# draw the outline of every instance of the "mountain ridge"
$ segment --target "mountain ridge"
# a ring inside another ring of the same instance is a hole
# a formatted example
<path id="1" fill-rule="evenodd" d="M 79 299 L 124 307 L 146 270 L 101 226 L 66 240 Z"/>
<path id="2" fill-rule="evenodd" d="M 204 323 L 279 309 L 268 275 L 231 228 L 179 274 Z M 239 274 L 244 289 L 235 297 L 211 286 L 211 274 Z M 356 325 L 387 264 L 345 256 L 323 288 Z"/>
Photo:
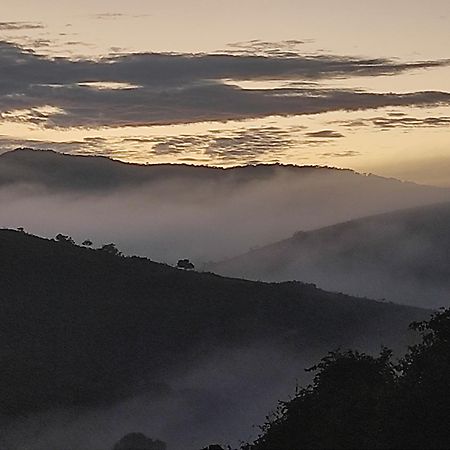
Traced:
<path id="1" fill-rule="evenodd" d="M 398 302 L 426 306 L 426 299 L 419 303 L 419 296 L 428 297 L 425 293 L 435 287 L 437 291 L 441 291 L 436 303 L 430 303 L 429 306 L 445 306 L 450 300 L 450 261 L 448 257 L 450 246 L 448 231 L 450 227 L 450 201 L 435 204 L 395 211 L 352 220 L 310 231 L 299 231 L 289 238 L 262 247 L 236 257 L 206 266 L 208 270 L 216 271 L 222 274 L 269 281 L 282 281 L 301 278 L 318 284 L 327 289 L 380 298 L 380 291 L 389 299 Z M 389 275 L 396 276 L 405 284 L 403 293 L 393 281 L 388 284 Z M 365 280 L 366 286 L 362 289 L 363 285 L 358 279 Z M 409 280 L 411 288 L 407 290 L 406 285 Z M 408 301 L 408 296 L 413 299 Z"/>
<path id="2" fill-rule="evenodd" d="M 436 189 L 450 192 L 450 189 L 437 186 L 425 185 L 410 181 L 368 173 L 359 172 L 353 169 L 318 165 L 302 165 L 278 163 L 263 163 L 239 165 L 227 167 L 208 165 L 198 165 L 183 163 L 144 163 L 146 164 L 124 161 L 101 155 L 73 154 L 59 152 L 49 149 L 18 148 L 13 150 L 0 153 L 0 163 L 11 162 L 20 164 L 24 166 L 35 165 L 39 158 L 46 158 L 46 163 L 64 162 L 70 165 L 81 162 L 85 163 L 84 169 L 88 168 L 87 163 L 95 164 L 100 163 L 119 170 L 134 170 L 133 176 L 142 176 L 145 170 L 149 172 L 155 169 L 161 169 L 166 171 L 187 170 L 217 175 L 234 173 L 238 175 L 246 171 L 252 171 L 253 177 L 257 172 L 261 175 L 270 175 L 278 170 L 295 171 L 324 171 L 349 173 L 363 177 L 373 177 L 388 181 Z M 143 177 L 139 182 L 151 181 Z"/>

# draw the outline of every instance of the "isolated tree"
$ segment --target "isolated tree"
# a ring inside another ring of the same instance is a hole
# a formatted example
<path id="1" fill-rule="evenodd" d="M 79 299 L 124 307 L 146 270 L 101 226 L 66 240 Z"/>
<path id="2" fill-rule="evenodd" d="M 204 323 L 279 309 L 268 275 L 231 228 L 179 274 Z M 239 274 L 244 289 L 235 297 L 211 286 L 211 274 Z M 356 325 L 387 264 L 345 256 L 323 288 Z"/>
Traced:
<path id="1" fill-rule="evenodd" d="M 83 241 L 82 244 L 83 246 L 90 247 L 94 244 L 93 243 L 91 240 L 87 239 Z"/>
<path id="2" fill-rule="evenodd" d="M 177 263 L 177 268 L 187 270 L 194 270 L 195 268 L 194 264 L 189 261 L 191 260 L 187 259 L 180 259 Z"/>
<path id="3" fill-rule="evenodd" d="M 167 445 L 163 441 L 157 440 L 153 440 L 141 433 L 130 433 L 123 437 L 113 448 L 113 450 L 167 450 Z"/>
<path id="4" fill-rule="evenodd" d="M 104 244 L 100 249 L 100 251 L 116 256 L 121 256 L 122 254 L 118 249 L 116 245 L 117 244 L 111 243 L 107 244 Z"/>
<path id="5" fill-rule="evenodd" d="M 74 240 L 70 236 L 59 233 L 59 234 L 56 235 L 55 239 L 57 242 L 69 244 L 75 244 Z"/>

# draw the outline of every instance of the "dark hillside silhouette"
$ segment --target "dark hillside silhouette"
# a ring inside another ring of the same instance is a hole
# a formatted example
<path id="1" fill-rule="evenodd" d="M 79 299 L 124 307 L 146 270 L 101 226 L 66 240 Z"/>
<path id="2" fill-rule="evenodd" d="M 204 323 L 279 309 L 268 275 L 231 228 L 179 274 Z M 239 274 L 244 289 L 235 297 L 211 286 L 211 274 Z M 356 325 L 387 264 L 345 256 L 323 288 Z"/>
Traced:
<path id="1" fill-rule="evenodd" d="M 382 344 L 402 346 L 405 342 L 404 328 L 410 321 L 427 317 L 428 311 L 371 301 L 321 291 L 312 285 L 297 283 L 267 284 L 220 277 L 212 274 L 183 271 L 138 257 L 120 257 L 113 253 L 50 241 L 15 231 L 0 230 L 0 264 L 1 328 L 0 353 L 2 370 L 0 376 L 0 415 L 14 416 L 55 407 L 105 405 L 143 391 L 163 394 L 169 389 L 165 382 L 169 373 L 180 368 L 184 371 L 197 360 L 225 349 L 240 348 L 260 342 L 273 343 L 291 352 L 314 351 L 357 343 L 364 348 Z"/>

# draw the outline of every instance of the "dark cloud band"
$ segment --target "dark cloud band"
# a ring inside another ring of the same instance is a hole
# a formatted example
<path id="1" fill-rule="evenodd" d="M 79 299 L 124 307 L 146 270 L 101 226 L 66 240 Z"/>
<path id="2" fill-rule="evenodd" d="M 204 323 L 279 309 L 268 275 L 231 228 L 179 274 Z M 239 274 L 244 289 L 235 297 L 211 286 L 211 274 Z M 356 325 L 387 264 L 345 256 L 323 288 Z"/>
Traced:
<path id="1" fill-rule="evenodd" d="M 3 41 L 0 45 L 0 113 L 4 119 L 35 123 L 48 127 L 111 127 L 235 120 L 280 115 L 284 116 L 317 113 L 340 110 L 356 110 L 392 106 L 450 104 L 450 92 L 417 92 L 402 94 L 383 94 L 344 89 L 329 89 L 309 84 L 280 88 L 247 89 L 223 80 L 239 80 L 262 81 L 268 80 L 317 81 L 338 77 L 393 75 L 416 69 L 448 65 L 448 61 L 398 63 L 385 59 L 363 59 L 324 55 L 287 57 L 216 54 L 131 54 L 94 60 L 72 60 L 68 58 L 46 58 Z M 95 88 L 96 83 L 124 84 L 124 88 Z M 315 136 L 322 139 L 340 136 Z"/>

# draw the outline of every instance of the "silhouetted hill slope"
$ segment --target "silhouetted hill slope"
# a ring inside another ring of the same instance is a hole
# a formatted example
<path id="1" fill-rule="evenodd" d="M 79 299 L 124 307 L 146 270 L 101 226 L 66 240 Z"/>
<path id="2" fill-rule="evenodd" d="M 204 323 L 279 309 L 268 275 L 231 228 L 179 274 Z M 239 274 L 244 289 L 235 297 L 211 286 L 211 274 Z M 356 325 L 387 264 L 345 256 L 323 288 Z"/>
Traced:
<path id="1" fill-rule="evenodd" d="M 291 238 L 250 252 L 246 254 L 220 263 L 210 265 L 209 269 L 220 274 L 267 281 L 281 281 L 299 279 L 315 283 L 325 289 L 376 298 L 386 298 L 392 301 L 426 307 L 448 306 L 450 301 L 450 202 L 356 220 L 309 232 L 298 232 Z"/>
<path id="2" fill-rule="evenodd" d="M 0 226 L 11 228 L 23 227 L 33 233 L 51 237 L 62 230 L 79 241 L 88 237 L 94 241 L 107 239 L 116 242 L 125 252 L 147 256 L 157 260 L 173 263 L 180 258 L 189 258 L 197 262 L 220 260 L 241 253 L 254 246 L 267 244 L 291 235 L 299 229 L 309 230 L 356 218 L 406 207 L 423 205 L 450 199 L 450 190 L 418 185 L 372 175 L 362 175 L 349 170 L 307 166 L 261 165 L 230 168 L 225 169 L 184 165 L 149 165 L 127 164 L 102 157 L 65 155 L 49 151 L 38 151 L 22 149 L 0 155 Z"/>
<path id="3" fill-rule="evenodd" d="M 71 406 L 89 406 L 109 403 L 142 392 L 164 393 L 170 387 L 166 384 L 173 373 L 183 373 L 194 364 L 226 349 L 241 348 L 257 343 L 277 346 L 296 353 L 317 349 L 321 352 L 340 345 L 359 345 L 364 348 L 377 348 L 380 343 L 398 346 L 405 342 L 404 330 L 409 322 L 426 317 L 428 311 L 329 293 L 301 283 L 266 284 L 184 271 L 136 257 L 127 258 L 114 256 L 101 251 L 82 248 L 70 244 L 51 241 L 9 230 L 0 230 L 0 309 L 2 317 L 0 343 L 1 370 L 0 389 L 0 415 L 14 416 L 32 411 Z"/>

